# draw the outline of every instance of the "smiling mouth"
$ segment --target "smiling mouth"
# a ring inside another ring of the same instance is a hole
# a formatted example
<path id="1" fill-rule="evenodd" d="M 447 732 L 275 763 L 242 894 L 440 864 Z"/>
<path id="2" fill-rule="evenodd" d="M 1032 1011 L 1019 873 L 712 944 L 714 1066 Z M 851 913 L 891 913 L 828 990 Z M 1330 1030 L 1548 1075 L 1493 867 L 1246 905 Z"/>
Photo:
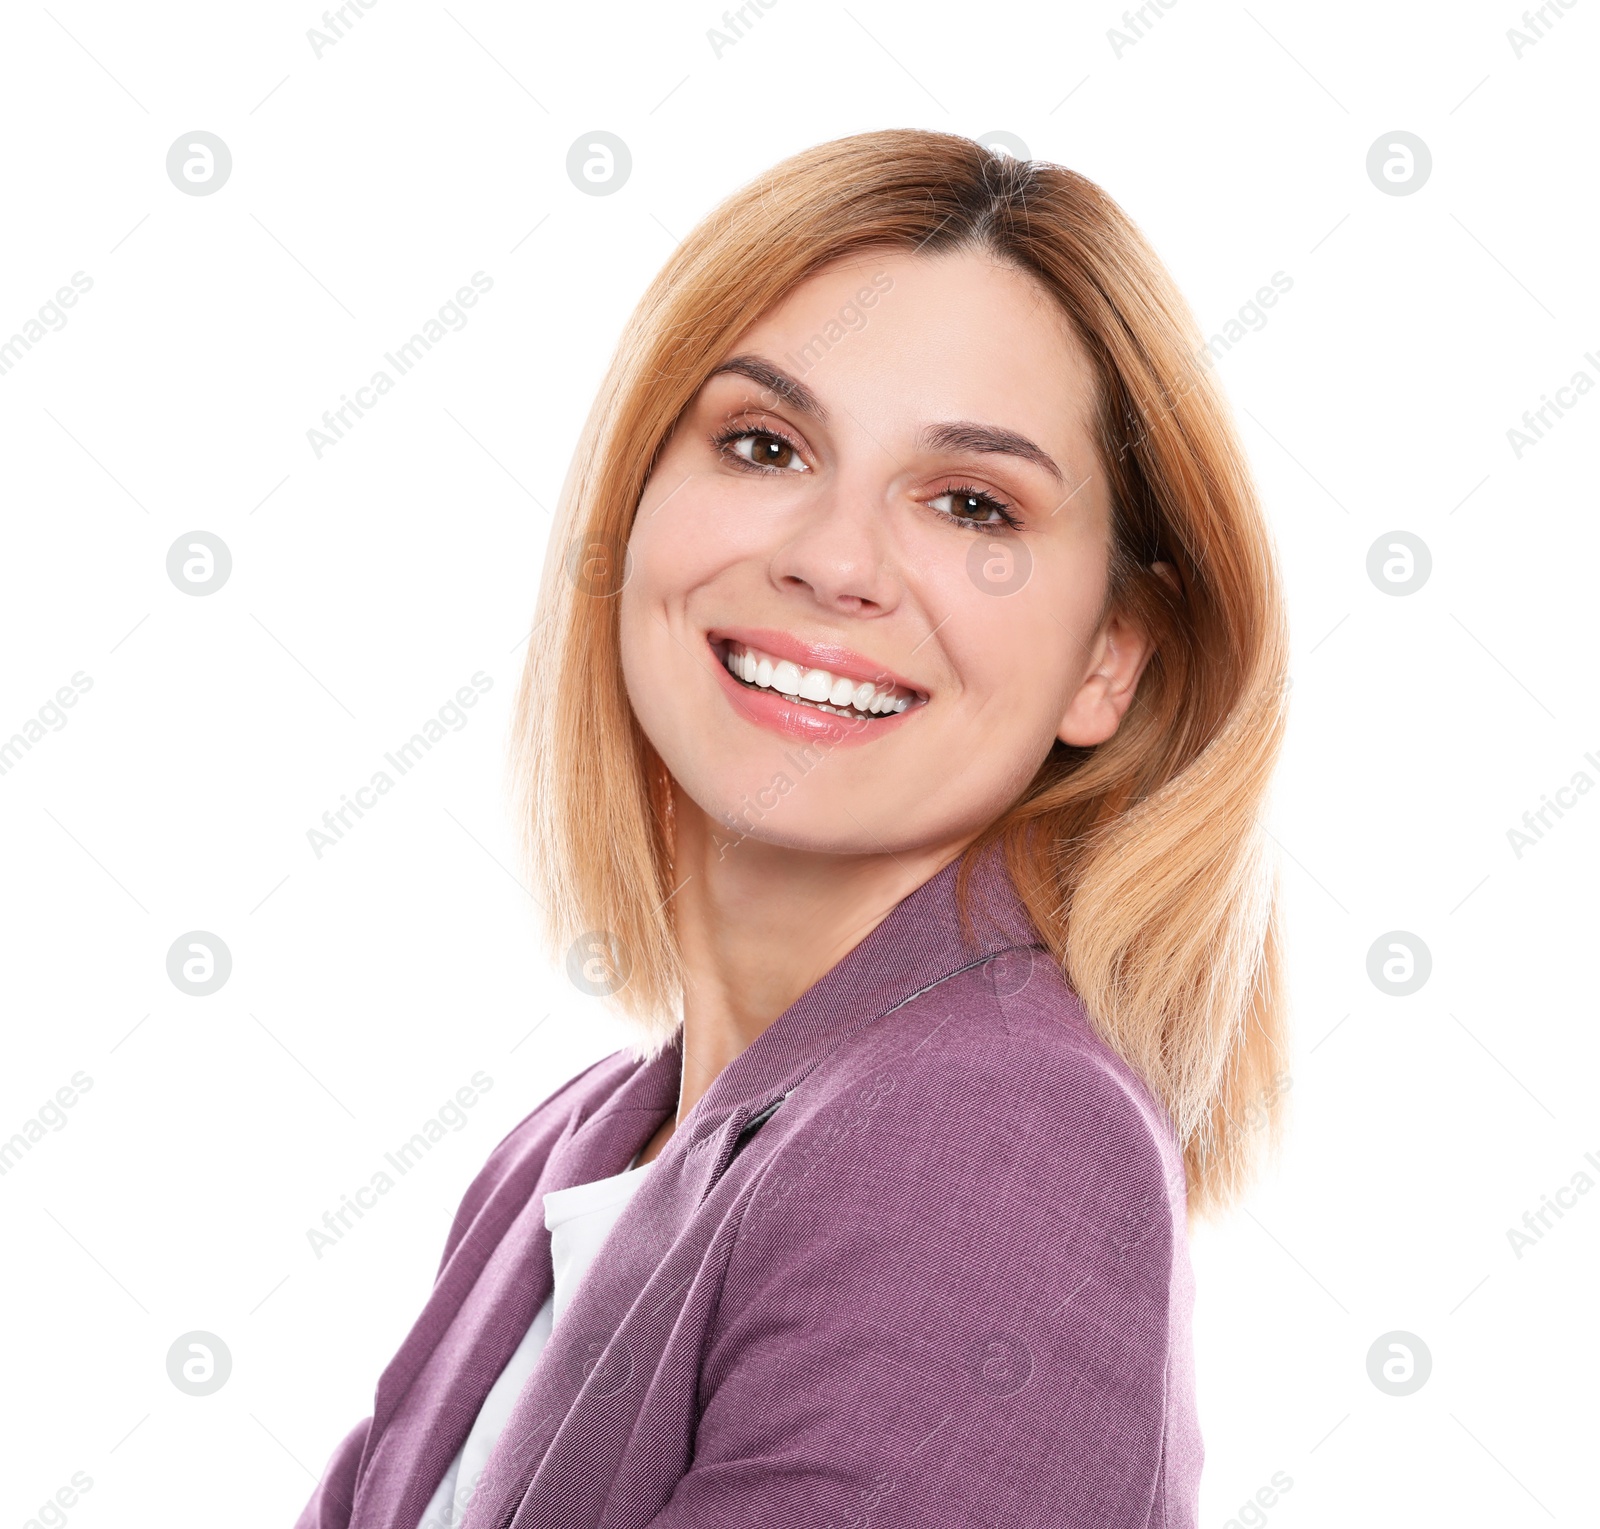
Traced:
<path id="1" fill-rule="evenodd" d="M 927 701 L 925 696 L 893 684 L 859 680 L 819 668 L 808 668 L 731 639 L 717 639 L 710 643 L 718 659 L 737 683 L 751 690 L 772 692 L 789 702 L 838 716 L 871 722 L 884 719 Z"/>

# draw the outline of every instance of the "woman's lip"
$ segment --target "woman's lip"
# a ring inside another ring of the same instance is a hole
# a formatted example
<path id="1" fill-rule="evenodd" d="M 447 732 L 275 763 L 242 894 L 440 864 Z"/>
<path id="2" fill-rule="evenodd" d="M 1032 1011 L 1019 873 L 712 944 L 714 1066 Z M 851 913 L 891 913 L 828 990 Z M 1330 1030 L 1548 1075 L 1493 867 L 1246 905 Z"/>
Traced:
<path id="1" fill-rule="evenodd" d="M 922 709 L 923 703 L 914 703 L 901 712 L 861 718 L 840 716 L 790 699 L 779 692 L 747 686 L 734 678 L 713 647 L 710 652 L 718 683 L 736 709 L 748 721 L 795 741 L 847 747 L 877 740 L 898 729 Z"/>
<path id="2" fill-rule="evenodd" d="M 720 641 L 731 640 L 763 651 L 778 659 L 786 659 L 805 668 L 821 668 L 841 677 L 881 685 L 888 683 L 912 693 L 920 700 L 926 700 L 928 692 L 897 673 L 839 644 L 802 641 L 791 634 L 777 629 L 725 626 L 707 631 L 707 640 L 715 647 Z"/>

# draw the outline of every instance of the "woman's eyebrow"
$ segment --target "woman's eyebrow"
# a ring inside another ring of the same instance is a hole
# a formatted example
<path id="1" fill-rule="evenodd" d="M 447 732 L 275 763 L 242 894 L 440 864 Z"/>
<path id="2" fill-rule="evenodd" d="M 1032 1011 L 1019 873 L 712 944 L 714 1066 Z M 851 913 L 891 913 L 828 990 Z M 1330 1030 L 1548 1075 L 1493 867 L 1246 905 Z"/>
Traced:
<path id="1" fill-rule="evenodd" d="M 814 418 L 821 424 L 827 421 L 828 413 L 815 394 L 800 381 L 773 364 L 752 353 L 732 357 L 714 369 L 710 376 L 728 373 L 742 375 L 769 390 L 797 410 Z"/>
<path id="2" fill-rule="evenodd" d="M 1028 438 L 1010 430 L 968 421 L 954 421 L 924 427 L 919 436 L 920 442 L 929 449 L 956 452 L 990 453 L 1011 455 L 1032 463 L 1045 470 L 1059 483 L 1064 483 L 1064 474 L 1050 455 Z"/>
<path id="3" fill-rule="evenodd" d="M 954 421 L 923 427 L 918 440 L 930 450 L 1003 454 L 1014 456 L 1044 469 L 1059 483 L 1065 483 L 1064 474 L 1051 456 L 1029 438 L 1005 428 L 968 421 Z M 714 369 L 710 377 L 726 373 L 741 375 L 774 393 L 795 409 L 825 424 L 829 414 L 814 393 L 796 378 L 756 354 L 745 354 L 732 357 Z"/>

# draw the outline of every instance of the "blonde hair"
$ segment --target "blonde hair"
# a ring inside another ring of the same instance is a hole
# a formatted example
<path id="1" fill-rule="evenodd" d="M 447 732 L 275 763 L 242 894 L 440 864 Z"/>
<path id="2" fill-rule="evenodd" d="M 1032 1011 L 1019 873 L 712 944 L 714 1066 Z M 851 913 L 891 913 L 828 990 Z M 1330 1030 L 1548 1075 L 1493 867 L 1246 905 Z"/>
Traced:
<path id="1" fill-rule="evenodd" d="M 617 611 L 631 525 L 656 453 L 686 406 L 745 329 L 805 279 L 841 256 L 884 247 L 928 253 L 978 248 L 1034 276 L 1068 314 L 1099 378 L 1098 446 L 1112 495 L 1112 541 L 1107 607 L 1124 609 L 1150 633 L 1156 647 L 1118 732 L 1092 749 L 1055 744 L 1026 791 L 973 845 L 997 842 L 1028 913 L 1104 1039 L 1142 1076 L 1167 1109 L 1184 1152 L 1190 1217 L 1213 1214 L 1237 1197 L 1280 1132 L 1284 1030 L 1277 876 L 1258 821 L 1283 737 L 1288 643 L 1274 551 L 1226 402 L 1209 371 L 1210 355 L 1181 295 L 1134 223 L 1096 184 L 1056 164 L 1018 161 L 955 135 L 892 129 L 827 142 L 788 159 L 717 206 L 679 246 L 636 307 L 591 410 L 562 492 L 516 707 L 510 765 L 516 820 L 552 952 L 598 930 L 628 974 L 614 1001 L 644 1027 L 639 1057 L 654 1056 L 677 1032 L 683 977 L 669 901 L 674 889 L 666 770 L 636 721 L 622 682 Z M 964 911 L 973 854 L 956 876 Z M 1171 583 L 1150 566 L 1160 560 L 1177 574 Z"/>

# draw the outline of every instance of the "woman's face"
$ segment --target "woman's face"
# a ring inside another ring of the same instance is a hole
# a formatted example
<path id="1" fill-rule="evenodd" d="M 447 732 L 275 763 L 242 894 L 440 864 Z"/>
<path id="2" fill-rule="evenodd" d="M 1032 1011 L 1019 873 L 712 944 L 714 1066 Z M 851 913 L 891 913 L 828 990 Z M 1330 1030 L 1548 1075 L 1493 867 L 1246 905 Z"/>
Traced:
<path id="1" fill-rule="evenodd" d="M 621 654 L 628 693 L 641 725 L 683 793 L 732 834 L 813 851 L 870 855 L 959 846 L 996 819 L 1028 785 L 1056 739 L 1091 746 L 1112 735 L 1149 654 L 1144 637 L 1119 615 L 1100 621 L 1108 577 L 1109 499 L 1090 433 L 1095 401 L 1091 367 L 1064 316 L 1034 279 L 985 255 L 891 252 L 858 254 L 823 269 L 742 335 L 681 416 L 645 488 L 630 539 L 631 570 L 620 597 Z"/>

